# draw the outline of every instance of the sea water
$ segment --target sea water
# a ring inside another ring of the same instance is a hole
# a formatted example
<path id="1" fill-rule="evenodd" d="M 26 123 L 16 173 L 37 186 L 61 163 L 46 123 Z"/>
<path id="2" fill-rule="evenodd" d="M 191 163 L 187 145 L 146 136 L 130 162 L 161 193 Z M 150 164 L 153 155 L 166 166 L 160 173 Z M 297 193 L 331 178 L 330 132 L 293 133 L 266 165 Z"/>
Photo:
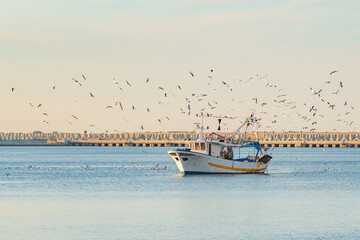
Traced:
<path id="1" fill-rule="evenodd" d="M 170 148 L 112 147 L 0 147 L 0 239 L 63 239 L 241 239 L 360 239 L 360 149 L 352 148 L 341 149 L 337 148 L 275 148 L 271 153 L 273 157 L 268 169 L 268 174 L 180 175 L 175 163 L 166 153 Z"/>

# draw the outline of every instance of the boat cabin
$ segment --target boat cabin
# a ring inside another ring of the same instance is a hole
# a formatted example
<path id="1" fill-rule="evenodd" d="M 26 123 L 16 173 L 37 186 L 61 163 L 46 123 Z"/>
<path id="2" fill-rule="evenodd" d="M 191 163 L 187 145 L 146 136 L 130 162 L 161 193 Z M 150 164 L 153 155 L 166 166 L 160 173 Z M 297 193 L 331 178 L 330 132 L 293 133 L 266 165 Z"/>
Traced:
<path id="1" fill-rule="evenodd" d="M 243 160 L 255 160 L 261 151 L 261 149 L 256 147 L 253 144 L 251 147 L 246 145 L 230 144 L 224 142 L 212 141 L 208 141 L 192 140 L 187 142 L 188 150 L 194 152 L 200 153 L 230 160 L 240 161 Z"/>

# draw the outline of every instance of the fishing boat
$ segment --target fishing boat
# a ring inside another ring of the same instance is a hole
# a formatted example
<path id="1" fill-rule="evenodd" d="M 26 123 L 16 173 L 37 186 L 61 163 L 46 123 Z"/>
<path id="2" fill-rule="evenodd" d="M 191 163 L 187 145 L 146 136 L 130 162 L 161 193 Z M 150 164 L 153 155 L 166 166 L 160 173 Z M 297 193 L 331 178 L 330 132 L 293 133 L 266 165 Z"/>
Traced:
<path id="1" fill-rule="evenodd" d="M 224 174 L 255 173 L 265 173 L 272 157 L 267 152 L 268 148 L 261 147 L 257 133 L 257 120 L 253 115 L 246 119 L 243 124 L 230 135 L 222 135 L 214 132 L 203 138 L 203 124 L 196 123 L 197 139 L 189 139 L 185 142 L 187 147 L 169 151 L 168 153 L 175 162 L 179 170 L 183 174 L 216 173 Z M 236 133 L 239 133 L 243 129 L 244 131 L 243 138 L 235 139 Z M 248 136 L 248 132 L 253 131 L 249 134 L 253 134 L 255 128 L 255 139 Z"/>

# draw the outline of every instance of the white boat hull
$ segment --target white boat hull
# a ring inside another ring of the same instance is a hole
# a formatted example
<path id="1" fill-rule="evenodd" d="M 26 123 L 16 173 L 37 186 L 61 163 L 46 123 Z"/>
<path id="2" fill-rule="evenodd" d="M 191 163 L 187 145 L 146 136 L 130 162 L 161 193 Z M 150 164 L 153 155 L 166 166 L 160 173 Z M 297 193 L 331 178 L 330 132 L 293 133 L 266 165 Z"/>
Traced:
<path id="1" fill-rule="evenodd" d="M 233 174 L 244 173 L 263 173 L 266 171 L 269 161 L 265 164 L 261 162 L 247 161 L 239 161 L 229 160 L 200 153 L 190 151 L 180 150 L 168 151 L 168 154 L 172 157 L 176 164 L 179 170 L 182 174 L 197 173 L 229 173 Z"/>

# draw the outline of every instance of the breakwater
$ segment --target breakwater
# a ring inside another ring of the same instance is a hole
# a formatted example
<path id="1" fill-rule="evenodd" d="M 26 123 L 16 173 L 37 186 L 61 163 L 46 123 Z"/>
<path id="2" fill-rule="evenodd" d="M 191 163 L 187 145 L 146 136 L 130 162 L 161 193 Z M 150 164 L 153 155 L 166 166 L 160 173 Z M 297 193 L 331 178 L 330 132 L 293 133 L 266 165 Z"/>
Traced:
<path id="1" fill-rule="evenodd" d="M 191 132 L 148 132 L 126 133 L 91 133 L 87 134 L 75 133 L 62 133 L 54 132 L 52 133 L 0 133 L 0 146 L 109 146 L 120 147 L 124 146 L 163 147 L 176 146 L 180 147 L 185 146 L 186 139 L 191 138 L 196 138 L 198 134 Z M 323 132 L 319 133 L 309 132 L 259 132 L 258 136 L 261 142 L 262 146 L 269 147 L 360 147 L 360 132 Z M 250 134 L 239 133 L 234 135 L 234 139 L 246 138 L 255 139 L 255 134 Z M 224 133 L 219 134 L 229 136 L 233 133 Z M 204 133 L 205 137 L 211 133 Z"/>

